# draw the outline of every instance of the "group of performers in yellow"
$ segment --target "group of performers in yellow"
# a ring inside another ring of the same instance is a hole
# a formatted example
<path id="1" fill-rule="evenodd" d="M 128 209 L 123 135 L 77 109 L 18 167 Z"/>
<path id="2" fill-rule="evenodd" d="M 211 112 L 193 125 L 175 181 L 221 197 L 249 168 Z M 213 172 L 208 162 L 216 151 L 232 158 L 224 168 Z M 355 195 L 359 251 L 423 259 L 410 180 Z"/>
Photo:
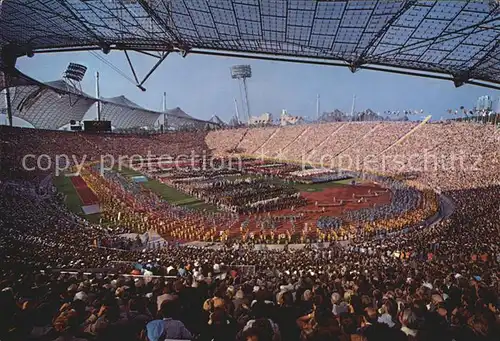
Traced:
<path id="1" fill-rule="evenodd" d="M 371 236 L 381 233 L 391 233 L 408 227 L 417 225 L 438 211 L 438 203 L 436 194 L 430 189 L 421 188 L 422 198 L 421 203 L 417 209 L 396 217 L 388 219 L 361 223 L 363 224 L 346 222 L 340 227 L 328 229 L 310 228 L 307 223 L 302 222 L 304 228 L 295 228 L 295 222 L 293 229 L 282 226 L 265 229 L 252 229 L 246 224 L 242 223 L 238 217 L 219 219 L 217 215 L 207 218 L 207 212 L 188 210 L 181 210 L 173 205 L 170 209 L 155 210 L 154 204 L 139 202 L 135 196 L 128 192 L 119 184 L 109 180 L 102 176 L 90 167 L 86 167 L 82 170 L 81 175 L 88 185 L 100 199 L 102 221 L 110 225 L 126 227 L 137 233 L 143 233 L 151 230 L 155 231 L 167 240 L 219 242 L 225 242 L 231 238 L 236 238 L 245 243 L 279 244 L 317 242 L 329 242 L 347 240 L 361 235 L 366 236 Z M 153 198 L 157 195 L 152 193 L 147 194 Z"/>

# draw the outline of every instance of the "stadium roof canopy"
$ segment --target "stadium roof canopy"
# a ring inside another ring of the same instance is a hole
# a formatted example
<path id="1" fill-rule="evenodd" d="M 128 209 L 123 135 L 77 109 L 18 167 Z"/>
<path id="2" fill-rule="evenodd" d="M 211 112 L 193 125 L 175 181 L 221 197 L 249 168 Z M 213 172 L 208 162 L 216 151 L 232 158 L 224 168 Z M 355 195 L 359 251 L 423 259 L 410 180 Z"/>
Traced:
<path id="1" fill-rule="evenodd" d="M 11 101 L 12 115 L 31 123 L 35 128 L 48 129 L 57 129 L 67 124 L 72 120 L 81 121 L 88 111 L 98 100 L 62 80 L 44 83 L 36 81 L 20 73 L 10 75 L 9 91 Z M 167 123 L 171 128 L 205 127 L 208 121 L 197 120 L 185 113 L 179 108 L 169 110 L 165 113 L 146 109 L 141 107 L 123 96 L 112 98 L 100 98 L 102 120 L 109 120 L 114 127 L 123 129 L 148 126 L 152 127 L 162 115 L 166 115 Z M 6 112 L 6 105 L 5 96 L 1 95 L 0 100 L 0 112 Z M 6 87 L 5 83 L 0 81 L 0 91 Z M 0 79 L 4 79 L 4 75 L 0 70 Z"/>
<path id="2" fill-rule="evenodd" d="M 499 0 L 445 0 L 433 1 L 411 0 L 352 0 L 348 1 L 328 0 L 31 0 L 2 0 L 0 4 L 0 47 L 3 51 L 3 63 L 17 56 L 50 51 L 90 49 L 137 51 L 154 55 L 151 51 L 231 55 L 348 66 L 353 71 L 360 69 L 383 70 L 453 80 L 457 86 L 466 83 L 500 88 L 500 19 Z M 160 63 L 168 53 L 162 53 L 157 56 Z"/>

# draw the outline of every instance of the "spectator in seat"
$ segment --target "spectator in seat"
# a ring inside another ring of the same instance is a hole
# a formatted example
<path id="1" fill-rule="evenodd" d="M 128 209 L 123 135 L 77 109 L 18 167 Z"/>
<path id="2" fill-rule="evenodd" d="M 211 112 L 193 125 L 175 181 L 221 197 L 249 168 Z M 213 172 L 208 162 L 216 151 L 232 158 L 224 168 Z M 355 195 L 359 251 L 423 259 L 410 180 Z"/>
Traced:
<path id="1" fill-rule="evenodd" d="M 166 339 L 179 340 L 190 340 L 194 337 L 181 321 L 174 318 L 175 314 L 179 307 L 176 300 L 171 301 L 167 300 L 162 303 L 160 313 L 162 320 L 154 320 L 148 323 L 146 327 L 148 341 L 162 341 Z"/>

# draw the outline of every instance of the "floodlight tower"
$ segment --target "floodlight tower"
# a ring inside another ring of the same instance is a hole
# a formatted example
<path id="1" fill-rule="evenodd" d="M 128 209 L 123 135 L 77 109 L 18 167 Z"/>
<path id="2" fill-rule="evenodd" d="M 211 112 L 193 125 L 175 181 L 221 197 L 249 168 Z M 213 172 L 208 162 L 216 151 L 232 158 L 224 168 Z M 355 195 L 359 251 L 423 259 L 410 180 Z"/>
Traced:
<path id="1" fill-rule="evenodd" d="M 68 96 L 71 107 L 78 101 L 78 95 L 73 103 L 71 96 L 73 94 L 80 95 L 83 93 L 81 83 L 84 77 L 87 70 L 86 66 L 76 63 L 70 62 L 62 77 L 66 86 L 66 90 L 68 91 Z"/>
<path id="2" fill-rule="evenodd" d="M 74 92 L 75 90 L 80 93 L 82 93 L 81 83 L 84 77 L 87 70 L 87 67 L 83 65 L 75 63 L 69 63 L 69 64 L 62 77 L 64 79 L 69 92 Z"/>
<path id="3" fill-rule="evenodd" d="M 320 112 L 320 95 L 318 94 L 317 93 L 316 109 L 316 120 L 319 120 Z"/>
<path id="4" fill-rule="evenodd" d="M 240 122 L 239 113 L 238 106 L 236 98 L 234 98 L 235 110 L 235 116 L 238 122 L 239 124 Z"/>
<path id="5" fill-rule="evenodd" d="M 251 65 L 235 65 L 231 67 L 231 74 L 232 78 L 240 80 L 239 87 L 240 85 L 240 94 L 241 92 L 241 86 L 243 85 L 244 94 L 244 98 L 242 98 L 242 101 L 247 122 L 249 121 L 250 117 L 250 105 L 248 97 L 248 92 L 246 80 L 252 76 Z"/>
<path id="6" fill-rule="evenodd" d="M 351 117 L 354 117 L 355 110 L 356 100 L 356 96 L 354 93 L 353 98 L 351 110 Z"/>

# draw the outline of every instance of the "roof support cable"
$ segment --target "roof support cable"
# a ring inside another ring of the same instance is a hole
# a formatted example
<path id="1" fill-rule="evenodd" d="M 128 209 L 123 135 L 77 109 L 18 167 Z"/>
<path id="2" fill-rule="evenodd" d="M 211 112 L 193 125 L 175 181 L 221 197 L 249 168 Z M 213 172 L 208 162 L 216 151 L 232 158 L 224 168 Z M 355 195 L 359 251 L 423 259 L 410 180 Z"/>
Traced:
<path id="1" fill-rule="evenodd" d="M 91 55 L 92 55 L 98 59 L 109 67 L 118 74 L 128 81 L 135 85 L 136 85 L 136 82 L 117 67 L 106 59 L 94 51 L 89 51 Z"/>

